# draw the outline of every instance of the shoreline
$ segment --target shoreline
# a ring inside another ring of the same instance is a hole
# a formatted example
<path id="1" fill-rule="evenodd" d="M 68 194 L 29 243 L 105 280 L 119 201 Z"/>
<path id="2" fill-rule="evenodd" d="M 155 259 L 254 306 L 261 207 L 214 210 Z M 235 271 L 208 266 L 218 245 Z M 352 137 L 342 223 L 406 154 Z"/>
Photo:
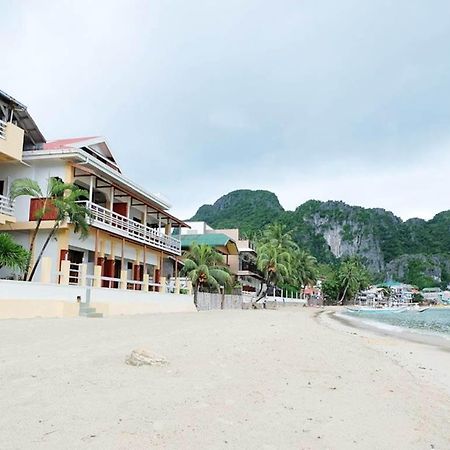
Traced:
<path id="1" fill-rule="evenodd" d="M 385 336 L 389 336 L 421 344 L 424 344 L 440 348 L 444 351 L 450 352 L 450 337 L 442 333 L 412 328 L 398 326 L 375 320 L 364 317 L 352 316 L 344 313 L 342 307 L 329 315 L 335 320 L 343 324 L 357 329 L 371 331 L 379 335 Z"/>

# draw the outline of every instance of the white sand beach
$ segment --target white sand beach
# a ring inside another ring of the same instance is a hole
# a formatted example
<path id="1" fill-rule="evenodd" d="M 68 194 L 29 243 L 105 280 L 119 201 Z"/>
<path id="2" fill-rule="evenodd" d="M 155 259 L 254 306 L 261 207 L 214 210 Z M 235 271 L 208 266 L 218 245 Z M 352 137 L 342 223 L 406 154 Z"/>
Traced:
<path id="1" fill-rule="evenodd" d="M 316 317 L 318 310 L 289 308 L 273 311 L 218 311 L 194 313 L 135 316 L 98 319 L 33 319 L 0 321 L 0 449 L 7 449 L 334 449 L 450 449 L 450 353 L 442 349 L 348 327 L 327 317 L 327 311 Z M 133 367 L 123 362 L 135 348 L 145 348 L 168 359 L 169 365 Z"/>

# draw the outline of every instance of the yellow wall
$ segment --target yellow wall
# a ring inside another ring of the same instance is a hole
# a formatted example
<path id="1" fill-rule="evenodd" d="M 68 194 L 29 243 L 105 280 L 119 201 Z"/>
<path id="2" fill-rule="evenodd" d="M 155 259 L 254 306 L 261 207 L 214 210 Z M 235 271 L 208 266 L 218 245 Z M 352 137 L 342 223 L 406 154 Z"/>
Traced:
<path id="1" fill-rule="evenodd" d="M 62 301 L 22 300 L 18 301 L 12 300 L 2 300 L 0 303 L 0 319 L 16 318 L 17 319 L 24 318 L 45 317 L 49 318 L 54 317 L 75 317 L 79 315 L 79 305 L 76 303 L 70 303 Z"/>
<path id="2" fill-rule="evenodd" d="M 0 139 L 0 161 L 21 161 L 22 159 L 24 131 L 12 123 L 6 123 L 6 139 Z"/>

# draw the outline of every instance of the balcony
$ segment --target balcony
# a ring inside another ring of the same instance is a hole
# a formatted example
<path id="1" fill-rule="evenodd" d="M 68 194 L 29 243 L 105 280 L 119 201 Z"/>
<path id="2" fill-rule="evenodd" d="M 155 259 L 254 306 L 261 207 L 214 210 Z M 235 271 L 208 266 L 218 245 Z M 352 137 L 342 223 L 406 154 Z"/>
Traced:
<path id="1" fill-rule="evenodd" d="M 0 224 L 3 224 L 7 222 L 15 222 L 14 211 L 14 202 L 7 197 L 0 195 Z"/>
<path id="2" fill-rule="evenodd" d="M 158 230 L 149 227 L 103 207 L 91 202 L 80 202 L 91 212 L 90 221 L 91 225 L 93 226 L 137 242 L 181 256 L 181 242 L 177 239 L 173 237 L 165 235 Z"/>
<path id="3" fill-rule="evenodd" d="M 261 278 L 261 274 L 257 267 L 256 263 L 249 261 L 242 260 L 240 265 L 240 269 L 237 274 L 239 275 L 237 276 L 249 276 L 259 278 Z"/>
<path id="4" fill-rule="evenodd" d="M 22 161 L 22 155 L 24 136 L 24 131 L 12 123 L 0 120 L 0 161 Z"/>

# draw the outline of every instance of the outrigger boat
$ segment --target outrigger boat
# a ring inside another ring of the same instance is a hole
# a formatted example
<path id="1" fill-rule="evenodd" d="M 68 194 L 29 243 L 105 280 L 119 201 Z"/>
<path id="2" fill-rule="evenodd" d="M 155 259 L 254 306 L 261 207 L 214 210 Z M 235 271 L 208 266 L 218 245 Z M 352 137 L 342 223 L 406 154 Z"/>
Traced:
<path id="1" fill-rule="evenodd" d="M 360 312 L 371 313 L 380 313 L 387 312 L 398 313 L 403 312 L 408 310 L 408 306 L 381 306 L 377 307 L 361 306 L 356 305 L 354 306 L 346 306 L 346 308 L 349 312 L 356 313 Z"/>
<path id="2" fill-rule="evenodd" d="M 353 306 L 347 306 L 346 309 L 350 312 L 354 313 L 359 312 L 368 312 L 372 313 L 389 312 L 398 313 L 407 311 L 412 312 L 417 312 L 421 313 L 429 309 L 429 306 L 425 306 L 423 307 L 417 304 L 410 304 L 412 305 L 407 305 L 389 306 L 385 305 L 381 306 L 362 306 L 357 305 Z"/>

